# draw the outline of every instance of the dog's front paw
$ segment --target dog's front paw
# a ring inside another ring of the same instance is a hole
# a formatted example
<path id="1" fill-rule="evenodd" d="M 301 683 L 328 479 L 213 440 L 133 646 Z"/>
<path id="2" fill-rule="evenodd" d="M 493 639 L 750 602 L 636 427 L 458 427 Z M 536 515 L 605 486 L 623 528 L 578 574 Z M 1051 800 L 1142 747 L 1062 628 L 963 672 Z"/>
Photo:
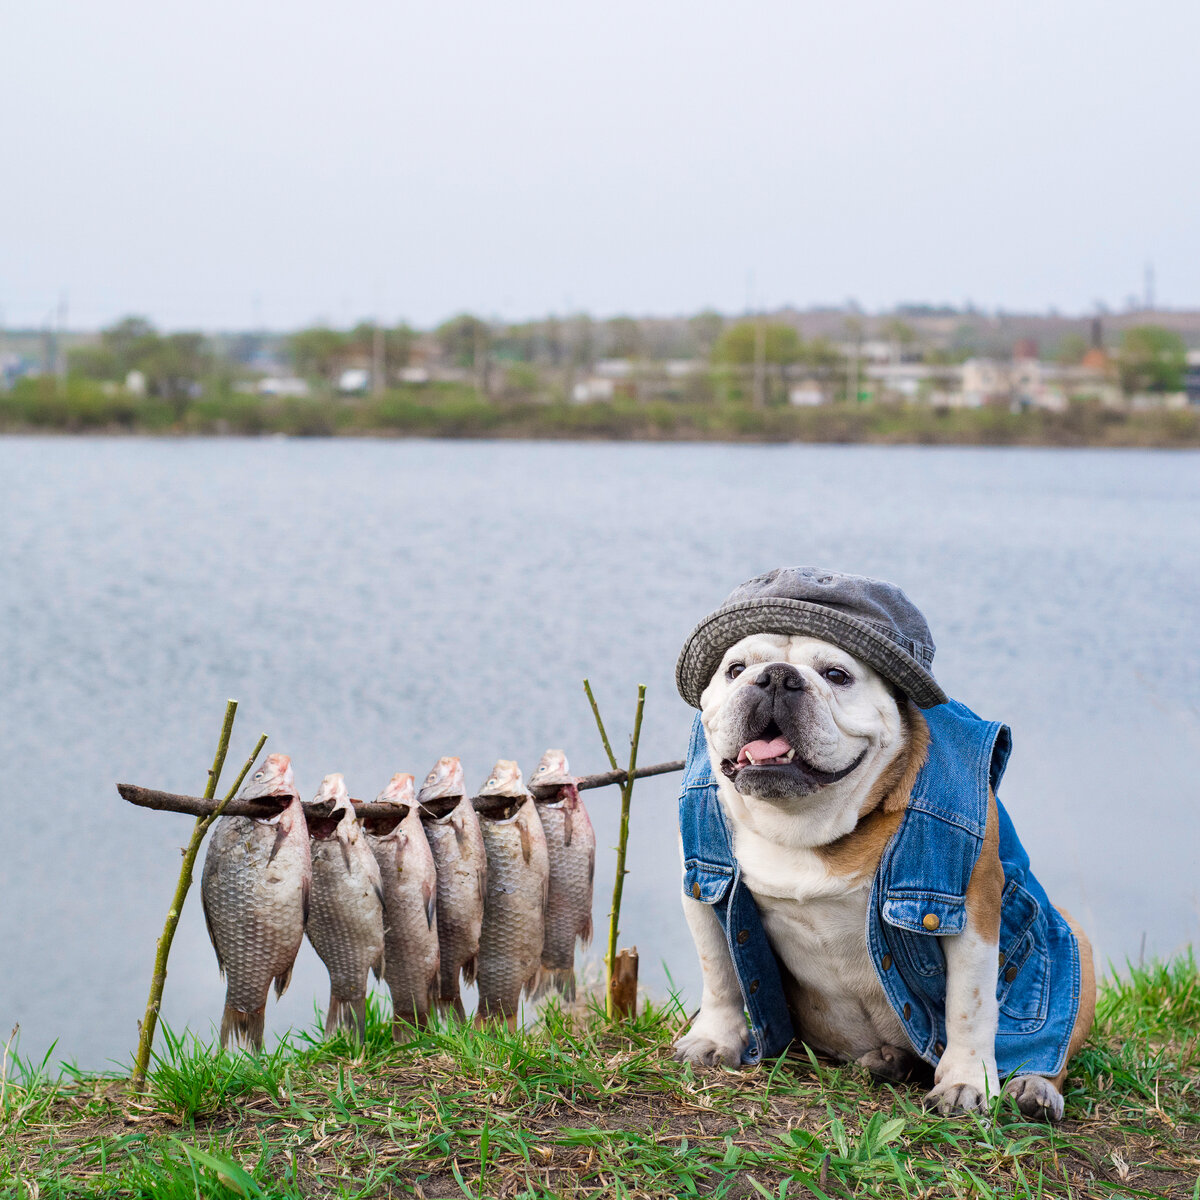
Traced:
<path id="1" fill-rule="evenodd" d="M 744 1017 L 738 1013 L 736 1018 L 713 1018 L 701 1013 L 688 1032 L 679 1038 L 674 1047 L 674 1056 L 677 1060 L 699 1066 L 739 1066 L 749 1039 Z"/>
<path id="2" fill-rule="evenodd" d="M 1046 1077 L 1035 1075 L 1017 1076 L 1008 1081 L 1004 1088 L 1004 1094 L 1013 1098 L 1022 1114 L 1033 1118 L 1055 1122 L 1061 1120 L 1064 1108 L 1063 1097 L 1055 1085 Z"/>
<path id="3" fill-rule="evenodd" d="M 993 1062 L 982 1062 L 975 1056 L 957 1058 L 948 1053 L 940 1060 L 935 1073 L 935 1087 L 924 1096 L 923 1105 L 928 1110 L 934 1110 L 943 1115 L 986 1110 L 991 1099 L 998 1095 L 998 1076 Z"/>

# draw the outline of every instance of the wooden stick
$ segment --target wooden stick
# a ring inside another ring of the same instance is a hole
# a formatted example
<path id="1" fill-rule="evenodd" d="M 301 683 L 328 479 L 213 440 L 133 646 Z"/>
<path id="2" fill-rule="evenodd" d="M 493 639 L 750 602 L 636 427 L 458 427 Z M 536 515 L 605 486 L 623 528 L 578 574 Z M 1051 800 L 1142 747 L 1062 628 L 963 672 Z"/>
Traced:
<path id="1" fill-rule="evenodd" d="M 213 815 L 219 807 L 222 815 L 261 817 L 273 816 L 281 807 L 279 802 L 248 801 L 235 799 L 221 806 L 211 798 L 171 793 L 119 782 L 116 786 L 121 797 L 136 806 L 158 811 L 176 812 L 201 817 Z M 578 777 L 575 785 L 582 791 L 624 783 L 628 774 L 625 768 L 612 771 Z M 395 805 L 373 802 L 356 803 L 355 810 L 358 817 L 395 817 Z M 682 759 L 637 768 L 633 776 L 638 779 L 680 771 L 684 765 Z M 542 789 L 530 786 L 536 795 Z"/>
<path id="2" fill-rule="evenodd" d="M 232 787 L 221 802 L 213 804 L 213 799 L 226 756 L 238 702 L 230 700 L 227 704 L 221 737 L 213 765 L 209 772 L 204 799 L 210 804 L 210 811 L 198 817 L 188 845 L 185 849 L 173 900 L 156 947 L 155 964 L 145 1014 L 140 1026 L 139 1039 L 131 1085 L 135 1091 L 144 1087 L 166 978 L 168 958 L 185 900 L 193 881 L 194 864 L 205 835 L 214 820 L 233 799 L 266 742 L 267 735 L 261 735 L 254 749 L 242 768 Z"/>
<path id="3" fill-rule="evenodd" d="M 634 1019 L 637 1014 L 638 958 L 637 947 L 622 949 L 617 953 L 609 994 L 612 1009 L 611 1016 L 618 1019 Z"/>
<path id="4" fill-rule="evenodd" d="M 616 849 L 617 857 L 612 904 L 610 912 L 607 962 L 608 984 L 606 1003 L 608 1019 L 613 1019 L 618 1012 L 614 990 L 616 983 L 616 962 L 620 909 L 622 900 L 632 791 L 636 780 L 636 762 L 643 716 L 646 687 L 639 684 L 638 696 L 628 769 L 621 793 L 621 812 L 618 841 Z"/>

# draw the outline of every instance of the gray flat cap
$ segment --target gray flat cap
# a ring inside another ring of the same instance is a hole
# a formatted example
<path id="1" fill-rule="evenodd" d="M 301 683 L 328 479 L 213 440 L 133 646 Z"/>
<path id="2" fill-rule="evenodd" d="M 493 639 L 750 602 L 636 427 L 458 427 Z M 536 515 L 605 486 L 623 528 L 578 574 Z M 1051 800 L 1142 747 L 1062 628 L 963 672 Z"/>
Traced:
<path id="1" fill-rule="evenodd" d="M 943 704 L 948 698 L 930 672 L 935 647 L 926 619 L 898 587 L 887 582 L 810 567 L 780 568 L 740 584 L 717 611 L 704 618 L 690 634 L 677 661 L 675 682 L 686 703 L 699 708 L 701 695 L 729 647 L 751 633 L 804 634 L 828 640 L 873 667 L 923 709 Z"/>

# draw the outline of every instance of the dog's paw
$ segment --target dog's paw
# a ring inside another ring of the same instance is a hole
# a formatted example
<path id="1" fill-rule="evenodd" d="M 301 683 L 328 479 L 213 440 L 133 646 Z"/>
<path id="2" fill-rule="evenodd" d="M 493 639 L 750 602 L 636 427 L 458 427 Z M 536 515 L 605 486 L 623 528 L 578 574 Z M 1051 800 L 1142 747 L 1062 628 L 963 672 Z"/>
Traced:
<path id="1" fill-rule="evenodd" d="M 739 1013 L 737 1020 L 706 1019 L 703 1012 L 693 1024 L 689 1031 L 679 1038 L 674 1047 L 674 1059 L 698 1066 L 723 1066 L 736 1067 L 741 1065 L 742 1055 L 749 1041 L 744 1018 Z"/>
<path id="2" fill-rule="evenodd" d="M 923 1063 L 915 1054 L 903 1048 L 891 1045 L 882 1045 L 857 1059 L 857 1064 L 867 1069 L 874 1079 L 892 1082 L 906 1082 L 914 1078 L 921 1070 Z"/>
<path id="3" fill-rule="evenodd" d="M 923 1099 L 923 1106 L 926 1110 L 935 1111 L 944 1116 L 985 1110 L 987 1106 L 987 1099 L 985 1091 L 971 1083 L 962 1083 L 947 1080 L 936 1085 Z"/>
<path id="4" fill-rule="evenodd" d="M 1064 1108 L 1063 1097 L 1055 1085 L 1046 1077 L 1035 1075 L 1026 1075 L 1013 1078 L 1006 1083 L 1003 1090 L 1005 1095 L 1013 1098 L 1020 1112 L 1028 1117 L 1055 1122 L 1061 1120 Z"/>

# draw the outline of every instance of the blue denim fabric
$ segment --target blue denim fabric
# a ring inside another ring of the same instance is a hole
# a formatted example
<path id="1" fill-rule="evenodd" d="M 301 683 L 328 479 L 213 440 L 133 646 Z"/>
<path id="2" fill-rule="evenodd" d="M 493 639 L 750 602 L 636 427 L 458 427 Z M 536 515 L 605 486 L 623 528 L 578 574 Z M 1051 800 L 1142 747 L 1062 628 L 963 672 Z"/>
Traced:
<path id="1" fill-rule="evenodd" d="M 982 720 L 960 703 L 951 701 L 923 712 L 931 734 L 928 757 L 917 778 L 902 823 L 885 850 L 873 881 L 866 938 L 877 976 L 916 1053 L 935 1065 L 944 1049 L 946 967 L 940 937 L 961 932 L 966 922 L 965 892 L 984 838 L 989 787 L 997 790 L 1012 746 L 1007 726 Z M 998 801 L 1001 860 L 1004 870 L 997 989 L 1000 1013 L 995 1055 L 999 1071 L 1053 1075 L 1062 1069 L 1079 1005 L 1080 971 L 1078 942 L 1033 875 L 1008 813 Z M 699 714 L 693 725 L 680 802 L 685 895 L 712 905 L 725 934 L 749 1015 L 751 1039 L 743 1061 L 753 1063 L 780 1054 L 795 1036 L 784 1000 L 779 968 L 750 891 L 742 881 L 712 770 Z M 935 932 L 922 922 L 931 913 L 939 919 Z"/>

